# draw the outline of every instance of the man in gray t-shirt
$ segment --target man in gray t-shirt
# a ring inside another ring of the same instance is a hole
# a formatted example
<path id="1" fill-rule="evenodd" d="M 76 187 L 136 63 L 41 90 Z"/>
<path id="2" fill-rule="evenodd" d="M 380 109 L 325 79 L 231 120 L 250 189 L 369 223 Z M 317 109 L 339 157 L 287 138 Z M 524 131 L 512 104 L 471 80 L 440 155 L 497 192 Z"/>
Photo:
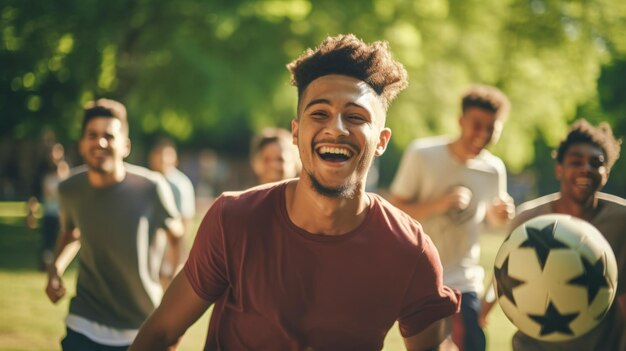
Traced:
<path id="1" fill-rule="evenodd" d="M 161 175 L 143 168 L 123 163 L 130 150 L 125 106 L 115 101 L 102 99 L 85 106 L 82 133 L 79 146 L 85 164 L 59 186 L 61 229 L 54 262 L 48 268 L 47 296 L 55 303 L 66 294 L 61 277 L 70 261 L 79 253 L 79 267 L 76 292 L 70 303 L 70 311 L 66 320 L 67 335 L 62 342 L 63 350 L 108 349 L 125 350 L 132 342 L 140 326 L 160 301 L 163 293 L 159 278 L 159 270 L 166 241 L 178 248 L 182 234 L 182 226 L 171 189 Z M 174 265 L 180 257 L 172 257 Z"/>

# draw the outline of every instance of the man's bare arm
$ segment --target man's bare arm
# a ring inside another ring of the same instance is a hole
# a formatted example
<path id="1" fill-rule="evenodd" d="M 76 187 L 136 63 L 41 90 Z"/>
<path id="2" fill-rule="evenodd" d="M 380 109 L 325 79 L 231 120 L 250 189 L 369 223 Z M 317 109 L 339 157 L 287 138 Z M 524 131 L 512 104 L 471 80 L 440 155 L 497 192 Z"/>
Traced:
<path id="1" fill-rule="evenodd" d="M 407 351 L 428 351 L 432 350 L 449 351 L 457 350 L 457 349 L 449 337 L 451 332 L 452 323 L 450 318 L 445 318 L 433 323 L 423 331 L 410 337 L 404 338 L 404 341 Z"/>
<path id="2" fill-rule="evenodd" d="M 46 288 L 46 293 L 50 300 L 54 303 L 58 302 L 65 294 L 65 290 L 62 279 L 61 277 L 80 249 L 80 232 L 77 228 L 67 231 L 62 231 L 57 239 L 54 262 L 47 267 L 48 275 L 48 280 Z"/>
<path id="3" fill-rule="evenodd" d="M 135 340 L 128 351 L 139 351 L 144 350 L 148 351 L 169 350 L 173 349 L 187 329 L 207 310 L 211 303 L 199 297 L 193 289 L 184 272 L 180 272 L 174 279 L 166 292 L 160 305 L 143 324 Z"/>

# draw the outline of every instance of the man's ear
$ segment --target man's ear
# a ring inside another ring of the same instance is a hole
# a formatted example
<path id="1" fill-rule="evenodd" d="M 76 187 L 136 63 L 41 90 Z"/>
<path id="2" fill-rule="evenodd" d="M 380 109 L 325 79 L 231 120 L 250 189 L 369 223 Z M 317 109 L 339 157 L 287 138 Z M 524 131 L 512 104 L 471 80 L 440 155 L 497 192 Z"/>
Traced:
<path id="1" fill-rule="evenodd" d="M 124 158 L 128 157 L 130 155 L 131 149 L 131 142 L 130 138 L 127 137 L 125 143 L 125 149 Z"/>
<path id="2" fill-rule="evenodd" d="M 380 157 L 385 151 L 387 147 L 392 134 L 391 129 L 387 128 L 382 128 L 380 132 L 378 143 L 377 143 L 375 151 L 375 155 L 376 157 Z"/>
<path id="3" fill-rule="evenodd" d="M 295 119 L 291 121 L 292 137 L 292 141 L 293 145 L 298 145 L 298 134 L 299 120 Z"/>
<path id="4" fill-rule="evenodd" d="M 555 165 L 554 171 L 555 173 L 555 178 L 560 182 L 562 179 L 563 168 L 561 164 L 557 162 Z"/>

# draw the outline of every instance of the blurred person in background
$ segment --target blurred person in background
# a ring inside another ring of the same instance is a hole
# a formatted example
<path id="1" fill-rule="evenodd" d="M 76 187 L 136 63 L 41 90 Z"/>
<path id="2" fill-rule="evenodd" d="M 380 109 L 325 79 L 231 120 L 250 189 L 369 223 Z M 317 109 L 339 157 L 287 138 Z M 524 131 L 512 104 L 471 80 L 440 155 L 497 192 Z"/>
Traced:
<path id="1" fill-rule="evenodd" d="M 485 149 L 489 145 L 497 142 L 509 112 L 509 99 L 495 87 L 477 85 L 470 88 L 461 98 L 461 113 L 458 119 L 461 134 L 453 140 L 443 137 L 419 139 L 410 144 L 404 154 L 390 189 L 392 203 L 420 222 L 431 237 L 439 252 L 444 271 L 444 284 L 462 291 L 461 316 L 455 316 L 453 327 L 453 338 L 462 351 L 484 351 L 486 347 L 485 335 L 478 322 L 481 300 L 484 289 L 484 271 L 479 262 L 480 251 L 479 236 L 484 221 L 494 227 L 503 227 L 514 214 L 514 203 L 507 191 L 506 171 L 503 161 Z"/>
<path id="2" fill-rule="evenodd" d="M 255 135 L 251 141 L 250 162 L 254 173 L 257 178 L 259 184 L 262 184 L 279 181 L 296 177 L 300 169 L 300 163 L 299 156 L 295 147 L 292 142 L 292 136 L 290 132 L 285 129 L 279 128 L 265 128 L 259 133 Z"/>
<path id="3" fill-rule="evenodd" d="M 178 155 L 175 145 L 170 139 L 164 138 L 160 138 L 152 147 L 149 154 L 149 168 L 163 175 L 169 183 L 173 193 L 177 208 L 180 212 L 183 223 L 185 236 L 190 235 L 192 228 L 196 212 L 194 187 L 190 179 L 181 171 L 177 168 L 178 164 Z M 173 254 L 171 246 L 167 246 L 161 272 L 162 283 L 167 286 L 173 276 L 181 267 L 172 267 L 169 263 L 173 261 Z M 177 253 L 182 258 L 186 255 L 185 245 L 180 245 L 181 252 Z M 181 258 L 179 262 L 184 262 Z"/>
<path id="4" fill-rule="evenodd" d="M 40 269 L 45 271 L 53 261 L 55 244 L 60 228 L 59 221 L 58 187 L 60 182 L 69 176 L 70 168 L 65 159 L 64 147 L 59 143 L 54 143 L 48 150 L 46 157 L 36 171 L 36 183 L 37 195 L 31 197 L 27 203 L 28 211 L 26 218 L 27 226 L 33 229 L 37 227 L 37 213 L 41 210 L 42 214 L 41 225 L 42 244 L 40 249 L 39 258 Z"/>

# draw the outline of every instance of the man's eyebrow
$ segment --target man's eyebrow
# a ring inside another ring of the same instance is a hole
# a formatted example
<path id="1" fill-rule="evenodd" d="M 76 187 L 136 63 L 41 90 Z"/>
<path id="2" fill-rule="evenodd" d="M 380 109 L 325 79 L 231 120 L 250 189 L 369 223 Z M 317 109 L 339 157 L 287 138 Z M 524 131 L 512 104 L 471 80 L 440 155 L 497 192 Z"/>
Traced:
<path id="1" fill-rule="evenodd" d="M 304 107 L 304 111 L 305 110 L 314 105 L 319 104 L 324 104 L 329 105 L 331 104 L 330 100 L 326 99 L 315 99 L 311 101 Z M 354 102 L 349 102 L 344 106 L 349 107 L 355 107 L 363 109 L 366 109 L 363 106 Z"/>
<path id="2" fill-rule="evenodd" d="M 304 107 L 304 111 L 305 110 L 314 105 L 319 104 L 325 104 L 330 105 L 330 101 L 327 99 L 315 99 L 311 101 Z"/>

